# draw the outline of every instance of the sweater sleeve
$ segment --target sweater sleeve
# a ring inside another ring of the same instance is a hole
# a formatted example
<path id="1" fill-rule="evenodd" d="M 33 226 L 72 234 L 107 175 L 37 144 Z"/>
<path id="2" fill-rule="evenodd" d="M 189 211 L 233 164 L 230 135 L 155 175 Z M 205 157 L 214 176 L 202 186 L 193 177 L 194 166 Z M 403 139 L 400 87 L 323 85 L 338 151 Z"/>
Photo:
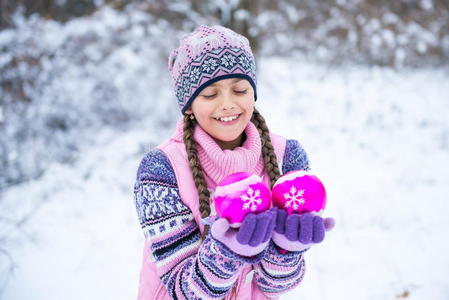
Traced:
<path id="1" fill-rule="evenodd" d="M 281 254 L 278 250 L 277 246 L 271 241 L 267 251 L 261 261 L 254 265 L 255 273 L 254 277 L 261 290 L 269 297 L 276 297 L 294 288 L 300 284 L 303 278 L 305 271 L 305 262 L 303 256 L 304 251 L 292 252 Z M 287 140 L 282 169 L 282 174 L 295 170 L 303 170 L 310 171 L 308 158 L 306 153 L 297 140 Z"/>
<path id="2" fill-rule="evenodd" d="M 248 263 L 253 263 L 252 258 L 248 258 L 235 254 L 224 245 L 209 235 L 201 242 L 201 234 L 198 226 L 191 211 L 181 200 L 175 174 L 167 157 L 161 150 L 156 149 L 149 152 L 143 159 L 138 168 L 136 182 L 134 188 L 134 199 L 138 217 L 146 240 L 149 244 L 156 264 L 157 274 L 167 289 L 169 295 L 174 299 L 212 299 L 225 297 L 236 280 L 243 266 Z"/>

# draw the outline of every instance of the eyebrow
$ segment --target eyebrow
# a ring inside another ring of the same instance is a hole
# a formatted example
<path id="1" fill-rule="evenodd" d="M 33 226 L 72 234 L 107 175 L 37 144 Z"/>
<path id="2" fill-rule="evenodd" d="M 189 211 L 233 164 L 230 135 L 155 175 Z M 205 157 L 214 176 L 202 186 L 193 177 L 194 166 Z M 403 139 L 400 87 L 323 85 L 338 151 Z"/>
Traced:
<path id="1" fill-rule="evenodd" d="M 232 84 L 234 84 L 242 80 L 244 80 L 244 78 L 234 78 L 231 83 Z M 211 84 L 210 86 L 216 86 L 218 84 L 218 80 L 217 82 Z"/>

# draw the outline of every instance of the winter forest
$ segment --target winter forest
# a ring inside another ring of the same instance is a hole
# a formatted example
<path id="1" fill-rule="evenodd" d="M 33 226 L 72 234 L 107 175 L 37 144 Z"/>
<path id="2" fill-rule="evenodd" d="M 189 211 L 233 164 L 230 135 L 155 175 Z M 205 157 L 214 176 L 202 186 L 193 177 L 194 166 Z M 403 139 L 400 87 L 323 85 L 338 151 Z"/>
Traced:
<path id="1" fill-rule="evenodd" d="M 212 1 L 124 0 L 0 0 L 0 300 L 136 299 L 144 240 L 133 201 L 133 186 L 138 165 L 144 154 L 171 135 L 180 114 L 167 69 L 168 56 L 181 37 L 201 24 L 226 26 L 248 37 L 256 57 L 258 98 L 256 106 L 265 117 L 271 131 L 299 141 L 307 151 L 312 171 L 322 179 L 329 196 L 325 215 L 335 217 L 336 226 L 323 243 L 306 253 L 307 272 L 300 286 L 284 295 L 280 299 L 326 300 L 449 299 L 449 242 L 445 236 L 449 228 L 449 96 L 449 0 L 340 0 L 334 1 L 288 0 L 216 0 Z"/>

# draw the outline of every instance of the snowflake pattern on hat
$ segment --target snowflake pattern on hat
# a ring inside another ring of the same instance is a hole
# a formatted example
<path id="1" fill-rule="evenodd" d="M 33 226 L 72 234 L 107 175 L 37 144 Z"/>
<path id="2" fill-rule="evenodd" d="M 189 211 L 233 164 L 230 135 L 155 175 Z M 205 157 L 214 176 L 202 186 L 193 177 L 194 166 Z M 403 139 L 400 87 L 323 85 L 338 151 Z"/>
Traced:
<path id="1" fill-rule="evenodd" d="M 256 67 L 253 55 L 248 40 L 243 36 L 227 28 L 220 26 L 213 26 L 211 27 L 202 25 L 192 32 L 181 39 L 180 45 L 177 49 L 173 50 L 169 58 L 168 67 L 172 80 L 179 105 L 183 113 L 190 105 L 193 100 L 205 87 L 214 82 L 221 79 L 236 77 L 247 79 L 253 87 L 256 99 Z"/>

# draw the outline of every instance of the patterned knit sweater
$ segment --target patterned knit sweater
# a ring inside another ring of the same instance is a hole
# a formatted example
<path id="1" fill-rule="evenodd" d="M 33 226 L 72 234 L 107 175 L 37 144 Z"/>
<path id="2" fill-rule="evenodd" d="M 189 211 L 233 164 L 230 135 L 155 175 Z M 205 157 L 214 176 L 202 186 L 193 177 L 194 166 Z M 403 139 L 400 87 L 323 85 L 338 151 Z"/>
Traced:
<path id="1" fill-rule="evenodd" d="M 255 271 L 254 278 L 262 291 L 268 296 L 276 296 L 293 288 L 301 282 L 305 270 L 305 266 L 302 252 L 291 252 L 284 254 L 279 253 L 275 245 L 271 242 L 267 249 L 259 255 L 249 258 L 236 254 L 210 235 L 201 243 L 200 236 L 200 231 L 189 208 L 183 203 L 180 197 L 175 174 L 166 155 L 161 150 L 155 149 L 147 153 L 140 163 L 134 188 L 134 199 L 140 223 L 145 237 L 150 244 L 153 256 L 156 262 L 158 275 L 167 289 L 170 296 L 174 299 L 220 299 L 226 296 L 239 275 L 239 271 L 247 264 L 252 264 Z M 287 140 L 282 169 L 282 173 L 300 169 L 310 170 L 306 153 L 297 140 Z"/>

